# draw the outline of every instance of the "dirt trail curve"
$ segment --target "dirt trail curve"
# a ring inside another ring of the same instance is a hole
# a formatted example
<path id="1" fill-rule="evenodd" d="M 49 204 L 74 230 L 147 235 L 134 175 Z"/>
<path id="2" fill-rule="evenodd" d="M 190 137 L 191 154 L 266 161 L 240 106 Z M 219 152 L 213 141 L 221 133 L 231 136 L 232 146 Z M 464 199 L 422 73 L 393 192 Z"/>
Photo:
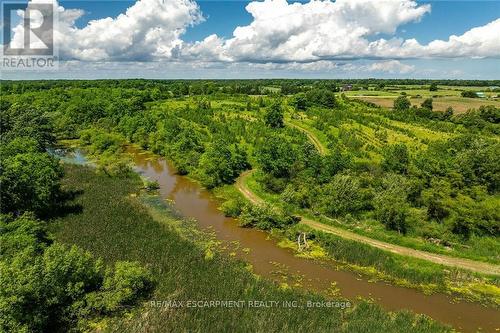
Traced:
<path id="1" fill-rule="evenodd" d="M 360 242 L 387 251 L 397 254 L 421 259 L 446 266 L 460 268 L 480 273 L 494 275 L 500 275 L 500 265 L 476 261 L 468 259 L 447 256 L 414 249 L 381 241 L 357 234 L 347 230 L 329 225 L 301 216 L 301 223 L 307 225 L 311 228 L 325 232 L 334 234 L 343 238 Z M 261 205 L 266 202 L 250 190 L 245 181 L 255 170 L 248 170 L 239 177 L 236 182 L 237 189 L 252 203 L 257 205 Z M 306 133 L 309 138 L 318 149 L 321 154 L 325 154 L 325 149 L 316 137 L 312 133 L 297 125 L 288 122 L 286 123 L 293 126 Z"/>
<path id="2" fill-rule="evenodd" d="M 327 151 L 326 147 L 324 147 L 322 143 L 318 140 L 314 134 L 305 128 L 291 122 L 292 121 L 285 120 L 285 123 L 290 126 L 295 128 L 305 133 L 310 141 L 311 141 L 321 155 L 325 155 Z"/>

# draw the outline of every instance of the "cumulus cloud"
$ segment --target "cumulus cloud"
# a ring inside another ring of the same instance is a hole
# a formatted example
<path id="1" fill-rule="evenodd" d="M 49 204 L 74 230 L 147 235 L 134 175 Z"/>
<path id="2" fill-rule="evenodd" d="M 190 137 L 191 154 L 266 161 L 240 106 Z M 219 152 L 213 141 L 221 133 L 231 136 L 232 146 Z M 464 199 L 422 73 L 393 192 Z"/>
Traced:
<path id="1" fill-rule="evenodd" d="M 413 0 L 312 0 L 306 3 L 289 3 L 285 0 L 251 1 L 245 8 L 253 17 L 251 24 L 236 27 L 231 38 L 225 39 L 213 34 L 200 41 L 186 44 L 181 38 L 188 27 L 204 20 L 195 0 L 139 0 L 123 13 L 114 18 L 109 17 L 90 21 L 84 28 L 76 28 L 75 21 L 84 15 L 83 11 L 63 8 L 53 0 L 59 14 L 60 25 L 55 32 L 55 39 L 59 46 L 61 58 L 89 61 L 142 61 L 157 60 L 186 61 L 194 64 L 214 62 L 227 63 L 252 63 L 261 68 L 267 67 L 318 70 L 330 70 L 336 68 L 338 61 L 362 59 L 377 59 L 370 67 L 358 67 L 368 71 L 394 72 L 405 73 L 411 72 L 413 68 L 397 60 L 419 58 L 500 57 L 500 19 L 480 27 L 474 28 L 459 36 L 452 35 L 446 40 L 435 40 L 424 46 L 414 39 L 401 39 L 396 37 L 398 29 L 406 24 L 418 22 L 432 10 L 429 4 L 419 4 Z M 14 40 L 22 41 L 22 25 L 15 28 Z"/>
<path id="2" fill-rule="evenodd" d="M 93 61 L 108 60 L 138 61 L 151 60 L 157 58 L 172 58 L 177 50 L 182 46 L 183 42 L 180 38 L 188 26 L 198 23 L 203 20 L 201 13 L 197 4 L 191 0 L 140 0 L 115 18 L 108 17 L 89 21 L 87 25 L 81 29 L 75 27 L 75 21 L 85 13 L 81 10 L 66 9 L 53 0 L 54 7 L 58 13 L 59 23 L 54 32 L 54 39 L 59 47 L 61 57 L 65 59 L 73 59 Z M 14 30 L 13 42 L 21 40 L 24 33 L 22 23 L 12 30 Z M 47 0 L 32 0 L 31 3 L 36 2 L 47 2 Z"/>
<path id="3" fill-rule="evenodd" d="M 383 0 L 379 1 L 363 0 L 312 1 L 307 3 L 289 3 L 285 0 L 266 0 L 262 2 L 250 2 L 245 9 L 252 15 L 253 20 L 249 25 L 237 27 L 231 39 L 222 39 L 215 35 L 209 36 L 205 40 L 186 46 L 183 50 L 184 54 L 199 57 L 236 61 L 269 62 L 312 62 L 320 60 L 373 58 L 388 59 L 400 59 L 422 57 L 500 57 L 500 18 L 482 27 L 474 28 L 460 36 L 450 36 L 447 41 L 436 40 L 422 46 L 416 39 L 405 40 L 394 37 L 390 39 L 376 38 L 381 34 L 394 35 L 399 26 L 412 22 L 417 22 L 432 9 L 429 5 L 418 5 L 414 0 Z"/>
<path id="4" fill-rule="evenodd" d="M 358 57 L 360 53 L 364 54 L 368 44 L 367 37 L 383 33 L 393 34 L 398 26 L 413 21 L 418 21 L 426 13 L 430 11 L 430 5 L 418 6 L 415 1 L 405 0 L 384 0 L 380 1 L 362 0 L 314 1 L 306 3 L 294 3 L 290 4 L 285 0 L 266 0 L 262 2 L 253 2 L 247 5 L 246 10 L 255 18 L 249 26 L 237 27 L 234 31 L 234 37 L 226 42 L 229 53 L 236 59 L 245 59 L 250 57 L 257 60 L 307 61 L 338 57 Z"/>
<path id="5" fill-rule="evenodd" d="M 447 41 L 437 40 L 433 41 L 426 46 L 423 46 L 423 53 L 428 56 L 455 57 L 500 57 L 500 18 L 483 26 L 474 28 L 459 36 L 451 35 Z"/>

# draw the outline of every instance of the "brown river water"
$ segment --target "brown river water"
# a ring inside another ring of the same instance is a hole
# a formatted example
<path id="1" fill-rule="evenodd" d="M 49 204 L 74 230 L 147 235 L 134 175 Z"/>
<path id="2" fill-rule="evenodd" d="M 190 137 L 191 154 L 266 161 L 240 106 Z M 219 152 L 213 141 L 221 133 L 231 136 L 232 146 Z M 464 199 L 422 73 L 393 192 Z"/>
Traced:
<path id="1" fill-rule="evenodd" d="M 158 181 L 162 198 L 173 200 L 173 205 L 184 217 L 196 219 L 201 229 L 208 229 L 215 232 L 217 239 L 224 241 L 238 241 L 241 247 L 251 249 L 248 253 L 241 252 L 236 255 L 251 264 L 255 273 L 268 278 L 277 279 L 276 274 L 277 267 L 286 267 L 287 273 L 301 275 L 303 287 L 313 290 L 326 290 L 333 281 L 340 290 L 342 296 L 353 299 L 359 296 L 372 299 L 387 310 L 397 310 L 406 309 L 418 313 L 426 314 L 438 321 L 448 324 L 461 331 L 470 332 L 482 331 L 493 332 L 500 330 L 500 312 L 477 304 L 463 301 L 456 302 L 450 297 L 442 294 L 426 295 L 415 290 L 395 286 L 382 282 L 371 282 L 355 273 L 319 263 L 317 261 L 296 257 L 291 250 L 278 247 L 275 240 L 271 239 L 267 233 L 255 229 L 239 227 L 237 220 L 224 216 L 218 208 L 220 203 L 213 194 L 188 178 L 177 175 L 175 169 L 168 161 L 130 146 L 128 150 L 136 166 L 136 170 L 149 179 Z"/>

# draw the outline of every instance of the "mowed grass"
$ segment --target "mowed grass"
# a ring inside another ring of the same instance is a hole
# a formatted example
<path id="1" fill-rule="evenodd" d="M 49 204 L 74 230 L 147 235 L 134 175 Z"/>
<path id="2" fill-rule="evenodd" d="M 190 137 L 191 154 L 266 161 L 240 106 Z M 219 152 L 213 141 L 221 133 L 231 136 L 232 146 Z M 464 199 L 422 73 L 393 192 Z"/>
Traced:
<path id="1" fill-rule="evenodd" d="M 179 232 L 178 227 L 191 228 L 191 224 L 180 220 L 157 199 L 157 205 L 144 206 L 144 196 L 137 196 L 141 182 L 138 177 L 124 178 L 111 178 L 103 174 L 97 174 L 88 167 L 65 165 L 64 189 L 78 194 L 72 202 L 73 212 L 52 222 L 51 227 L 56 239 L 64 243 L 75 244 L 102 258 L 109 264 L 119 260 L 137 261 L 151 270 L 155 279 L 156 287 L 153 297 L 125 318 L 116 318 L 107 323 L 98 323 L 98 329 L 105 331 L 128 332 L 300 332 L 306 331 L 365 332 L 443 332 L 451 330 L 425 317 L 407 312 L 387 313 L 375 304 L 359 301 L 352 307 L 343 310 L 336 308 L 311 308 L 277 307 L 271 308 L 214 308 L 160 307 L 152 306 L 151 301 L 222 300 L 271 301 L 294 301 L 303 306 L 308 301 L 324 301 L 321 296 L 296 290 L 281 288 L 271 282 L 260 279 L 253 275 L 244 263 L 218 253 L 213 256 L 207 256 L 204 242 L 185 237 Z"/>

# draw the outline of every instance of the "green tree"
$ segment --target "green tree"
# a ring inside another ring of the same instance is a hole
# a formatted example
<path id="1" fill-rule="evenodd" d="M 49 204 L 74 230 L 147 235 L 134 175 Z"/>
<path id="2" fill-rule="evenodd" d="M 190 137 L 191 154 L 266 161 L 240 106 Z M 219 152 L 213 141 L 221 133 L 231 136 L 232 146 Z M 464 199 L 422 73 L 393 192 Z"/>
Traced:
<path id="1" fill-rule="evenodd" d="M 284 116 L 282 107 L 280 101 L 274 101 L 268 109 L 267 109 L 264 117 L 266 125 L 273 128 L 279 128 L 284 127 Z"/>
<path id="2" fill-rule="evenodd" d="M 0 181 L 0 191 L 2 200 L 1 213 L 32 211 L 39 213 L 46 211 L 50 208 L 59 192 L 59 181 L 63 173 L 62 169 L 57 160 L 45 153 L 22 153 L 1 160 Z"/>
<path id="3" fill-rule="evenodd" d="M 306 98 L 309 105 L 313 105 L 328 108 L 332 108 L 336 106 L 336 101 L 335 94 L 331 91 L 327 89 L 312 89 L 306 93 Z"/>
<path id="4" fill-rule="evenodd" d="M 433 110 L 433 100 L 432 98 L 428 98 L 426 99 L 421 103 L 421 107 L 424 108 L 428 109 L 429 110 Z"/>
<path id="5" fill-rule="evenodd" d="M 323 159 L 323 164 L 321 178 L 327 180 L 332 178 L 333 176 L 342 171 L 348 169 L 353 165 L 352 161 L 352 157 L 350 154 L 343 152 L 339 149 L 334 147 L 330 154 L 326 155 Z"/>
<path id="6" fill-rule="evenodd" d="M 397 143 L 397 144 L 386 146 L 383 151 L 383 155 L 382 166 L 385 171 L 390 171 L 404 174 L 408 173 L 409 159 L 410 161 L 409 154 L 407 147 L 404 143 Z"/>
<path id="7" fill-rule="evenodd" d="M 218 140 L 211 145 L 200 158 L 199 167 L 203 185 L 209 188 L 215 187 L 225 183 L 226 184 L 232 183 L 239 173 L 248 167 L 248 163 L 244 151 L 238 149 L 232 151 L 226 141 Z"/>
<path id="8" fill-rule="evenodd" d="M 394 100 L 394 109 L 398 111 L 405 111 L 409 110 L 411 106 L 411 102 L 409 100 L 406 96 L 401 95 Z"/>
<path id="9" fill-rule="evenodd" d="M 305 111 L 307 107 L 307 99 L 305 94 L 303 93 L 299 93 L 294 96 L 291 102 L 291 103 L 295 109 L 295 110 L 300 111 Z"/>
<path id="10" fill-rule="evenodd" d="M 429 91 L 436 91 L 438 90 L 438 86 L 437 83 L 433 82 L 433 84 L 432 82 L 429 88 Z"/>
<path id="11" fill-rule="evenodd" d="M 281 178 L 282 177 L 286 178 L 290 176 L 292 166 L 296 160 L 296 151 L 289 141 L 282 137 L 277 135 L 273 135 L 266 138 L 257 148 L 256 153 L 256 157 L 264 172 L 268 173 L 275 177 Z"/>

